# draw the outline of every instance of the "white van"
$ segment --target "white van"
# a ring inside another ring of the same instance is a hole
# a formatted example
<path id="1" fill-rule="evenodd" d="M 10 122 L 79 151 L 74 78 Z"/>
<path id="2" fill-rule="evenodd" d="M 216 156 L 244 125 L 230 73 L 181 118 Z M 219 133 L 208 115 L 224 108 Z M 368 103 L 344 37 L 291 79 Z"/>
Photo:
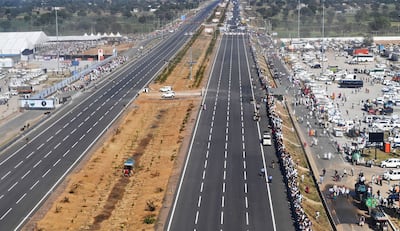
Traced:
<path id="1" fill-rule="evenodd" d="M 400 180 L 400 169 L 394 169 L 396 170 L 392 170 L 385 172 L 383 176 L 385 180 Z"/>

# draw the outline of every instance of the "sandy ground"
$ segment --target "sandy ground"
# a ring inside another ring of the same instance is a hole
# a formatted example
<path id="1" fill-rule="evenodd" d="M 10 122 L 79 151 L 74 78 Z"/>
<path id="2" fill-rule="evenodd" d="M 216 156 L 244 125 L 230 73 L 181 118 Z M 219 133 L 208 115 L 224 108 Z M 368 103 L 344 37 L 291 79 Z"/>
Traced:
<path id="1" fill-rule="evenodd" d="M 109 132 L 80 166 L 66 180 L 25 228 L 25 230 L 155 230 L 154 224 L 163 225 L 157 219 L 160 211 L 163 207 L 163 201 L 171 199 L 173 193 L 168 185 L 171 175 L 179 176 L 179 166 L 183 161 L 186 149 L 181 145 L 191 137 L 191 131 L 200 106 L 201 95 L 193 88 L 188 91 L 192 81 L 187 78 L 190 68 L 188 64 L 189 57 L 185 57 L 165 83 L 161 85 L 150 85 L 150 94 L 142 93 L 130 108 L 130 109 Z M 200 62 L 212 37 L 202 34 L 193 46 L 193 57 Z M 163 85 L 172 85 L 177 94 L 185 92 L 182 96 L 178 96 L 174 99 L 161 99 L 158 89 Z M 136 162 L 132 177 L 124 177 L 122 173 L 124 161 L 132 157 Z M 199 66 L 193 65 L 194 74 Z M 145 220 L 152 224 L 145 224 Z M 197 93 L 186 94 L 193 91 Z"/>

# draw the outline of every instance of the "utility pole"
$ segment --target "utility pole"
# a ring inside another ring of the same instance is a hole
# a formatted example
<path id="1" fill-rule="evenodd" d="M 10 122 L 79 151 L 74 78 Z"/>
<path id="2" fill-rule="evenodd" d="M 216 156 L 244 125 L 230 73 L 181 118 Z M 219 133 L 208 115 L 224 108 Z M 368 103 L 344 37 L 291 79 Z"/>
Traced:
<path id="1" fill-rule="evenodd" d="M 297 33 L 298 39 L 300 39 L 300 11 L 301 9 L 300 0 L 298 0 L 298 18 Z"/>
<path id="2" fill-rule="evenodd" d="M 324 4 L 325 0 L 322 0 L 322 29 L 322 51 L 321 49 L 322 55 L 321 54 L 322 58 L 321 66 L 322 76 L 324 73 L 324 69 L 325 65 L 324 67 L 325 50 L 324 42 L 325 38 L 324 39 L 325 35 L 325 31 L 324 18 Z"/>
<path id="3" fill-rule="evenodd" d="M 57 75 L 59 71 L 59 58 L 60 54 L 59 45 L 58 30 L 58 16 L 57 11 L 61 8 L 57 7 L 52 8 L 55 10 L 56 24 L 56 42 L 57 46 L 56 44 L 57 52 Z"/>

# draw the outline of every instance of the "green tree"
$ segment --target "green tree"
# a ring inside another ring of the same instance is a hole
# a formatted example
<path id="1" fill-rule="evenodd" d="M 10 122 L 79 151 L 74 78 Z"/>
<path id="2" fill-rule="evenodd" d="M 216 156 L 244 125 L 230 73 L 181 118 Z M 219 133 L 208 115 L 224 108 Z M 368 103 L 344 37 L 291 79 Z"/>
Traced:
<path id="1" fill-rule="evenodd" d="M 383 16 L 376 16 L 378 17 L 374 17 L 372 21 L 368 24 L 371 30 L 374 31 L 383 31 L 389 29 L 391 25 L 390 21 L 387 17 Z"/>

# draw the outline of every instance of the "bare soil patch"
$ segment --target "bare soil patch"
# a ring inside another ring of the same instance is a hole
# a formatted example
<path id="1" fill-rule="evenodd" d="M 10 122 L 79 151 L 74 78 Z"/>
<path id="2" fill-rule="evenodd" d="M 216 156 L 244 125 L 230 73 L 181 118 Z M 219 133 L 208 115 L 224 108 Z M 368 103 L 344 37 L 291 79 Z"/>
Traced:
<path id="1" fill-rule="evenodd" d="M 179 169 L 180 159 L 187 151 L 182 145 L 183 141 L 191 137 L 191 127 L 194 123 L 200 106 L 201 94 L 195 94 L 170 100 L 163 100 L 158 90 L 162 85 L 152 84 L 150 94 L 142 93 L 134 102 L 131 108 L 107 134 L 85 163 L 65 180 L 64 190 L 47 203 L 44 207 L 48 211 L 41 211 L 33 221 L 24 228 L 28 230 L 153 230 L 159 214 L 167 195 L 172 196 L 173 192 L 168 190 L 175 187 L 168 187 L 169 180 L 175 169 Z M 187 91 L 193 83 L 187 78 L 191 67 L 187 64 L 190 57 L 188 53 L 163 85 L 171 85 L 177 93 Z M 205 50 L 211 40 L 210 36 L 201 34 L 193 46 L 193 58 L 197 60 L 204 58 Z M 135 161 L 134 174 L 130 177 L 123 176 L 122 172 L 124 161 L 132 157 Z M 194 73 L 198 68 L 195 64 L 193 68 Z"/>

